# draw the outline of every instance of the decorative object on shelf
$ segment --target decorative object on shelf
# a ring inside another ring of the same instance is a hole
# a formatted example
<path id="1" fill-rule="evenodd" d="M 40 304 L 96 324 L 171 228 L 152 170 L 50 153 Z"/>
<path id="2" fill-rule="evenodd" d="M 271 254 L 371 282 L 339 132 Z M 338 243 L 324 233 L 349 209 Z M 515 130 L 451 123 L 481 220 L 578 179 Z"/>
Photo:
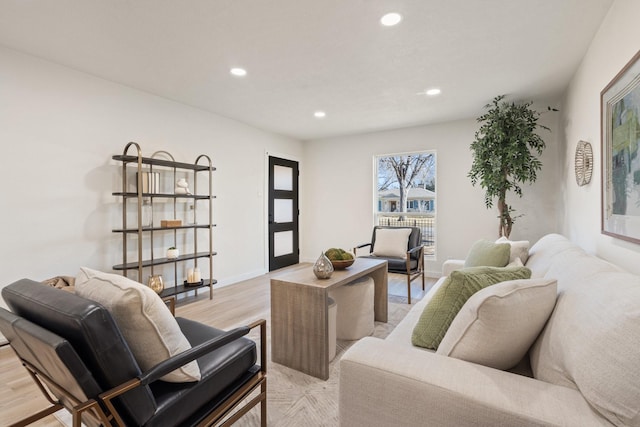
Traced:
<path id="1" fill-rule="evenodd" d="M 167 251 L 167 258 L 170 259 L 177 259 L 179 256 L 179 250 L 175 247 L 171 246 Z"/>
<path id="2" fill-rule="evenodd" d="M 184 286 L 189 287 L 199 287 L 203 285 L 205 280 L 201 279 L 199 281 L 195 282 L 190 282 L 186 280 L 183 282 Z"/>
<path id="3" fill-rule="evenodd" d="M 330 278 L 334 270 L 333 266 L 331 262 L 323 251 L 320 256 L 315 263 L 313 267 L 313 271 L 315 275 L 318 279 L 326 279 Z"/>
<path id="4" fill-rule="evenodd" d="M 593 168 L 593 155 L 591 143 L 584 141 L 579 141 L 576 148 L 575 157 L 575 175 L 578 186 L 583 186 L 589 183 L 591 180 Z"/>
<path id="5" fill-rule="evenodd" d="M 640 50 L 634 56 L 601 92 L 602 177 L 601 233 L 634 243 L 640 244 L 640 198 L 637 189 L 640 184 L 640 165 L 637 160 L 640 118 Z"/>
<path id="6" fill-rule="evenodd" d="M 345 269 L 353 264 L 355 260 L 352 254 L 342 249 L 338 248 L 331 248 L 324 252 L 325 256 L 329 259 L 335 271 L 336 270 Z"/>
<path id="7" fill-rule="evenodd" d="M 142 193 L 151 194 L 155 194 L 160 193 L 160 174 L 157 172 L 143 171 L 145 172 L 136 172 L 136 182 L 141 184 Z"/>
<path id="8" fill-rule="evenodd" d="M 195 205 L 192 203 L 190 203 L 188 209 L 189 209 L 189 213 L 188 217 L 191 219 L 191 223 L 192 225 L 196 225 L 197 223 L 196 216 Z"/>
<path id="9" fill-rule="evenodd" d="M 149 199 L 144 199 L 142 206 L 142 217 L 141 222 L 142 226 L 147 228 L 153 226 L 153 210 L 151 202 Z"/>
<path id="10" fill-rule="evenodd" d="M 182 178 L 177 181 L 175 190 L 175 194 L 183 194 L 190 195 L 192 194 L 189 189 L 189 185 L 186 179 Z"/>
<path id="11" fill-rule="evenodd" d="M 492 208 L 495 199 L 497 199 L 499 226 L 499 237 L 509 237 L 516 217 L 521 215 L 512 216 L 514 209 L 506 201 L 506 195 L 512 192 L 522 197 L 522 184 L 536 182 L 538 172 L 542 169 L 541 155 L 545 147 L 545 142 L 537 132 L 539 129 L 550 130 L 549 128 L 538 123 L 541 113 L 531 108 L 532 102 L 517 103 L 504 101 L 504 94 L 494 98 L 492 102 L 484 107 L 489 110 L 476 119 L 481 125 L 471 145 L 473 160 L 468 176 L 474 186 L 478 184 L 485 189 L 485 205 L 487 209 Z M 558 111 L 554 108 L 547 107 L 548 111 Z"/>
<path id="12" fill-rule="evenodd" d="M 164 289 L 164 283 L 163 279 L 161 275 L 151 275 L 150 277 L 149 275 L 148 284 L 147 282 L 148 287 L 158 294 L 161 294 Z"/>
<path id="13" fill-rule="evenodd" d="M 161 220 L 161 227 L 167 228 L 176 227 L 180 227 L 182 224 L 182 220 L 178 219 L 173 219 L 171 220 Z"/>
<path id="14" fill-rule="evenodd" d="M 196 268 L 192 268 L 188 269 L 187 279 L 187 283 L 192 284 L 201 282 L 201 272 L 199 268 L 195 267 Z"/>

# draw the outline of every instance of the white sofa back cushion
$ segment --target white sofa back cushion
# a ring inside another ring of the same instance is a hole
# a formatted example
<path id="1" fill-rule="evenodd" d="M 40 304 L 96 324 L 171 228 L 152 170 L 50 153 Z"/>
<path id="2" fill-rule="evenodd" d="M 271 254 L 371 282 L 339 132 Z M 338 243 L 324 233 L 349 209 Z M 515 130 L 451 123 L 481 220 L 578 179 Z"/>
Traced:
<path id="1" fill-rule="evenodd" d="M 555 308 L 545 328 L 532 348 L 530 358 L 534 377 L 544 381 L 577 389 L 597 411 L 615 425 L 627 425 L 640 426 L 640 352 L 637 347 L 640 342 L 640 276 L 622 272 L 617 267 L 590 255 L 575 246 L 557 252 L 545 276 L 557 279 L 559 292 Z"/>
<path id="2" fill-rule="evenodd" d="M 556 234 L 549 234 L 544 236 L 529 249 L 529 258 L 525 264 L 532 272 L 532 278 L 540 277 L 544 277 L 557 254 L 569 248 L 575 247 L 575 245 L 562 235 Z"/>
<path id="3" fill-rule="evenodd" d="M 451 324 L 437 351 L 440 354 L 499 369 L 505 370 L 513 367 L 524 357 L 544 326 L 554 307 L 557 293 L 556 281 L 545 279 L 527 279 L 502 282 L 482 289 L 469 298 Z"/>

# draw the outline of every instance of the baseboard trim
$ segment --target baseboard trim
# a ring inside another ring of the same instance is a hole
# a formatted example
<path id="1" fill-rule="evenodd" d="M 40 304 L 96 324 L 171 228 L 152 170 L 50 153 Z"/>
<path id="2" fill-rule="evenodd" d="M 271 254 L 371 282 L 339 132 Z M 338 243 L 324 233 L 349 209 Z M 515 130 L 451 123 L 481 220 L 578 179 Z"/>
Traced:
<path id="1" fill-rule="evenodd" d="M 232 285 L 236 283 L 254 278 L 268 273 L 269 272 L 265 269 L 255 271 L 219 280 L 218 283 L 213 288 L 218 288 L 227 286 Z"/>

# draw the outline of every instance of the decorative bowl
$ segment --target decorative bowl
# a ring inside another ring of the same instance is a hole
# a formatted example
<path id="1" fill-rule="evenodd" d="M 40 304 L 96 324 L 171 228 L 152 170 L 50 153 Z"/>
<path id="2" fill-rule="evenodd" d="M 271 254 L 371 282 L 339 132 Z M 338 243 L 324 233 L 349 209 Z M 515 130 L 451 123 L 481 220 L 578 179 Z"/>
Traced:
<path id="1" fill-rule="evenodd" d="M 355 261 L 355 259 L 351 259 L 349 260 L 331 260 L 331 262 L 335 270 L 345 269 L 346 268 L 352 265 Z"/>

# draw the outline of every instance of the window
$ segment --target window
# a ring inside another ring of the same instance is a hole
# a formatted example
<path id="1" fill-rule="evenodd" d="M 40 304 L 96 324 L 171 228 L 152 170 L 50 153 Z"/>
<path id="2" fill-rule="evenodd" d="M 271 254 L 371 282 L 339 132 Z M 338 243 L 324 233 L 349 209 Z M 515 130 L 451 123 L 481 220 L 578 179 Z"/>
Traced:
<path id="1" fill-rule="evenodd" d="M 379 225 L 394 226 L 416 226 L 421 228 L 423 243 L 425 247 L 425 255 L 429 257 L 435 257 L 436 211 L 436 154 L 433 150 L 432 151 L 375 156 L 376 174 L 375 224 Z"/>

